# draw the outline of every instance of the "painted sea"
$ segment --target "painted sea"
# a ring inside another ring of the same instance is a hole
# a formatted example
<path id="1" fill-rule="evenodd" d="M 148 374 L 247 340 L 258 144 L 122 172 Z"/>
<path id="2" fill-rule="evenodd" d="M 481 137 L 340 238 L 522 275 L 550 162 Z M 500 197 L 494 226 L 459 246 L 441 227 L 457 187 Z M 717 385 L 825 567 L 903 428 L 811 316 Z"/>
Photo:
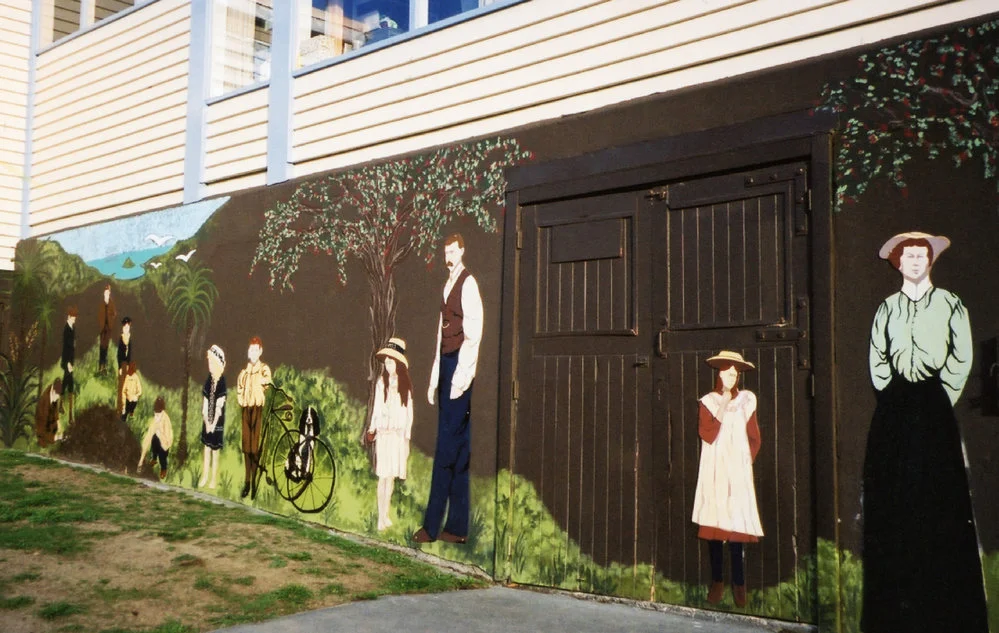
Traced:
<path id="1" fill-rule="evenodd" d="M 164 246 L 116 254 L 104 258 L 85 262 L 98 270 L 103 274 L 121 280 L 135 279 L 142 276 L 145 272 L 145 264 L 151 260 L 165 253 L 171 248 L 172 243 Z"/>

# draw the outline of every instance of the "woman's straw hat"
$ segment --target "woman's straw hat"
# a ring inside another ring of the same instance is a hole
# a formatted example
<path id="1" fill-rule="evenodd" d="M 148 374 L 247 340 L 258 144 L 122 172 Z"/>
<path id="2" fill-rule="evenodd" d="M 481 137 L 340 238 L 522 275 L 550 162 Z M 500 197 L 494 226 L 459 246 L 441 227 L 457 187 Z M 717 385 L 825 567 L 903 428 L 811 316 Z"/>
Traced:
<path id="1" fill-rule="evenodd" d="M 933 257 L 934 261 L 938 258 L 940 254 L 950 246 L 950 239 L 944 236 L 935 236 L 930 234 L 917 231 L 911 231 L 895 235 L 886 241 L 879 250 L 879 257 L 883 259 L 888 259 L 894 247 L 903 241 L 911 239 L 924 239 L 930 243 L 934 253 Z"/>
<path id="2" fill-rule="evenodd" d="M 740 371 L 755 370 L 755 365 L 745 360 L 742 355 L 736 352 L 727 350 L 722 350 L 717 354 L 704 361 L 711 366 L 718 369 L 726 368 L 733 365 Z"/>
<path id="3" fill-rule="evenodd" d="M 394 337 L 389 339 L 388 343 L 376 353 L 376 357 L 381 358 L 389 357 L 401 363 L 408 368 L 408 361 L 405 355 L 406 349 L 406 343 L 403 339 Z"/>

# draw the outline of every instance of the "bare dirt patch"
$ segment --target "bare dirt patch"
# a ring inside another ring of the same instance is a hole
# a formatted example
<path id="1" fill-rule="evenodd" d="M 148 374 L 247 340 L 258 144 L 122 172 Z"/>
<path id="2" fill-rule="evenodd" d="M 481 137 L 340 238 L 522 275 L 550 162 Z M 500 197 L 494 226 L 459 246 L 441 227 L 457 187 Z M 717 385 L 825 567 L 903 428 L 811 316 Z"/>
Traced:
<path id="1" fill-rule="evenodd" d="M 24 633 L 67 631 L 101 632 L 105 630 L 150 631 L 172 620 L 187 628 L 175 630 L 208 631 L 234 622 L 260 620 L 290 612 L 336 605 L 354 599 L 392 592 L 391 579 L 413 572 L 415 563 L 364 554 L 365 548 L 287 523 L 267 524 L 269 518 L 190 499 L 185 495 L 152 489 L 138 483 L 115 481 L 82 470 L 20 463 L 9 470 L 31 494 L 57 491 L 81 507 L 74 512 L 99 512 L 103 515 L 70 523 L 85 546 L 82 551 L 68 554 L 32 548 L 0 549 L 0 597 L 7 605 L 0 609 L 0 631 Z M 78 606 L 83 612 L 44 618 L 45 607 L 61 601 Z M 30 518 L 6 523 L 13 529 L 35 520 Z M 428 568 L 419 572 L 433 577 L 441 572 Z M 456 588 L 465 579 L 454 579 Z"/>

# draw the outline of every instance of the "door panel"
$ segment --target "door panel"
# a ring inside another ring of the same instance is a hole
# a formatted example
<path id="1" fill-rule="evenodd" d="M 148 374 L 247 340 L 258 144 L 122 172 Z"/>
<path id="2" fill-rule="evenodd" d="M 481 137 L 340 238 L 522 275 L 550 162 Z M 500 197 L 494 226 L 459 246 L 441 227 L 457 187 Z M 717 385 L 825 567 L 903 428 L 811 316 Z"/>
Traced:
<path id="1" fill-rule="evenodd" d="M 648 237 L 641 235 L 639 212 L 645 204 L 640 192 L 559 202 L 522 208 L 523 244 L 520 252 L 523 274 L 520 292 L 520 395 L 514 471 L 531 481 L 567 540 L 549 545 L 551 551 L 529 553 L 552 562 L 573 543 L 599 564 L 650 562 L 654 545 L 654 510 L 650 455 L 643 454 L 651 449 L 651 367 L 638 361 L 643 354 L 648 360 L 649 344 L 637 336 L 640 329 L 648 330 L 648 298 L 644 297 L 644 324 L 639 317 L 639 295 L 648 289 Z M 591 590 L 584 580 L 548 574 L 562 586 Z M 513 581 L 538 582 L 536 578 L 520 574 L 515 563 Z"/>
<path id="2" fill-rule="evenodd" d="M 561 555 L 575 547 L 599 565 L 634 566 L 636 588 L 640 564 L 644 578 L 666 579 L 656 595 L 701 608 L 710 576 L 707 550 L 691 520 L 701 446 L 697 425 L 697 400 L 714 387 L 714 373 L 704 360 L 724 348 L 740 352 L 758 368 L 744 374 L 744 387 L 756 393 L 763 445 L 753 470 L 764 537 L 746 548 L 747 581 L 751 591 L 766 589 L 772 597 L 751 604 L 750 612 L 795 620 L 810 616 L 814 584 L 801 572 L 814 544 L 808 349 L 809 314 L 807 215 L 804 210 L 805 164 L 790 164 L 657 186 L 650 202 L 648 189 L 604 194 L 520 207 L 516 390 L 518 397 L 512 471 L 530 482 L 561 530 L 542 552 L 513 552 L 512 581 L 621 593 L 624 589 L 598 587 L 557 564 Z M 512 525 L 514 532 L 534 529 L 540 524 L 526 516 Z M 537 565 L 518 564 L 517 557 L 533 557 Z"/>
<path id="3" fill-rule="evenodd" d="M 812 519 L 808 353 L 798 353 L 808 343 L 807 232 L 796 222 L 797 188 L 804 183 L 804 165 L 789 165 L 764 171 L 722 176 L 669 186 L 668 199 L 661 207 L 656 233 L 667 246 L 664 252 L 653 252 L 653 310 L 659 325 L 660 356 L 655 366 L 655 383 L 667 385 L 664 395 L 657 391 L 657 412 L 666 414 L 655 444 L 670 459 L 665 473 L 656 480 L 661 491 L 656 568 L 668 579 L 701 586 L 711 584 L 706 544 L 697 538 L 697 525 L 691 521 L 701 445 L 697 424 L 698 398 L 714 388 L 714 371 L 704 361 L 722 349 L 738 351 L 757 368 L 742 375 L 740 385 L 758 396 L 757 416 L 764 443 L 754 465 L 754 480 L 764 537 L 744 549 L 749 590 L 791 583 L 791 591 L 781 592 L 776 612 L 759 614 L 798 620 L 810 613 L 811 587 L 795 570 L 803 566 L 815 540 Z"/>

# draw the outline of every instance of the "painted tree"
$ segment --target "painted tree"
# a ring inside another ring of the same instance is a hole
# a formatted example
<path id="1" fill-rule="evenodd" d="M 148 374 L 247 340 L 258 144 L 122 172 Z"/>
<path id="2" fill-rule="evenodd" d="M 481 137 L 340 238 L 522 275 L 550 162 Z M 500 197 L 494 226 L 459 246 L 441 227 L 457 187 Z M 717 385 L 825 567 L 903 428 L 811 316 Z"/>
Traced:
<path id="1" fill-rule="evenodd" d="M 11 289 L 11 307 L 18 324 L 18 335 L 23 338 L 37 318 L 38 304 L 52 301 L 49 290 L 52 285 L 54 274 L 55 262 L 50 250 L 45 249 L 41 240 L 23 240 L 17 245 Z"/>
<path id="2" fill-rule="evenodd" d="M 218 290 L 211 278 L 211 270 L 201 265 L 183 263 L 175 266 L 176 270 L 167 287 L 166 305 L 173 327 L 183 335 L 184 377 L 182 392 L 182 405 L 181 428 L 177 456 L 179 463 L 185 463 L 188 454 L 187 429 L 189 387 L 191 372 L 191 346 L 195 330 L 208 324 L 210 320 L 215 301 L 218 297 Z"/>
<path id="3" fill-rule="evenodd" d="M 45 369 L 45 354 L 48 344 L 48 338 L 56 311 L 56 298 L 50 290 L 54 277 L 55 260 L 50 251 L 46 250 L 40 240 L 24 240 L 18 244 L 12 281 L 10 300 L 18 323 L 17 331 L 13 334 L 11 344 L 15 344 L 14 337 L 23 342 L 26 338 L 28 329 L 32 329 L 42 338 L 38 349 L 38 368 L 40 373 Z M 37 398 L 41 397 L 43 385 L 40 378 L 37 382 Z M 13 363 L 6 363 L 7 369 L 13 367 Z"/>
<path id="4" fill-rule="evenodd" d="M 35 321 L 41 337 L 41 343 L 38 350 L 38 363 L 39 372 L 43 372 L 45 368 L 45 353 L 48 343 L 48 336 L 51 330 L 56 311 L 55 300 L 51 293 L 45 292 L 38 296 L 34 309 Z M 43 384 L 39 378 L 37 386 L 37 397 L 41 399 Z"/>
<path id="5" fill-rule="evenodd" d="M 35 393 L 41 372 L 27 360 L 37 335 L 37 326 L 32 324 L 22 336 L 16 333 L 10 333 L 8 350 L 0 353 L 0 440 L 7 448 L 12 447 L 19 438 L 29 439 L 33 431 L 33 417 L 38 398 Z"/>
<path id="6" fill-rule="evenodd" d="M 956 167 L 971 161 L 981 161 L 985 179 L 996 178 L 999 140 L 999 20 L 960 29 L 936 38 L 910 41 L 859 56 L 859 72 L 848 80 L 825 86 L 817 110 L 839 113 L 841 125 L 836 164 L 836 208 L 856 201 L 874 179 L 885 176 L 906 196 L 908 192 L 904 168 L 918 151 L 932 159 L 948 156 Z"/>
<path id="7" fill-rule="evenodd" d="M 430 262 L 440 250 L 443 229 L 456 219 L 470 217 L 483 231 L 496 232 L 496 213 L 503 208 L 506 183 L 503 169 L 531 157 L 514 139 L 492 139 L 439 149 L 413 157 L 362 167 L 301 184 L 288 201 L 281 202 L 265 213 L 265 221 L 251 267 L 251 275 L 259 266 L 268 269 L 271 289 L 293 290 L 292 280 L 305 254 L 323 254 L 333 257 L 338 283 L 347 284 L 346 265 L 349 257 L 357 258 L 364 268 L 370 292 L 371 351 L 368 363 L 368 413 L 370 417 L 378 372 L 376 353 L 394 333 L 398 305 L 394 272 L 411 254 Z"/>

